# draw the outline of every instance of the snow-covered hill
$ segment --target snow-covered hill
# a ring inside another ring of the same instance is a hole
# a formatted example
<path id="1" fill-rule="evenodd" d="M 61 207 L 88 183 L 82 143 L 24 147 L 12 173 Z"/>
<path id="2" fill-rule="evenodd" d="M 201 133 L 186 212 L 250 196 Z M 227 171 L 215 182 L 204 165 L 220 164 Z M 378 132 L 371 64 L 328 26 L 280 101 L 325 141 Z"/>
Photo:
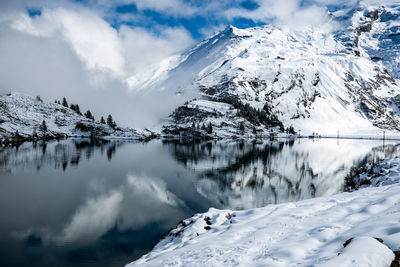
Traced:
<path id="1" fill-rule="evenodd" d="M 172 57 L 161 64 L 128 80 L 130 85 L 137 88 L 162 88 L 177 94 L 192 96 L 196 92 L 200 93 L 198 99 L 190 100 L 178 108 L 164 123 L 166 132 L 177 133 L 211 123 L 214 136 L 257 135 L 267 132 L 272 129 L 276 131 L 293 126 L 295 130 L 306 134 L 317 133 L 325 135 L 332 135 L 339 131 L 344 134 L 356 134 L 361 135 L 382 133 L 382 129 L 393 132 L 400 131 L 400 91 L 398 84 L 400 65 L 399 53 L 400 43 L 400 5 L 398 1 L 385 1 L 393 4 L 382 6 L 383 1 L 361 0 L 354 6 L 345 6 L 330 14 L 332 19 L 330 29 L 334 26 L 335 30 L 327 31 L 327 27 L 292 30 L 276 27 L 272 25 L 241 30 L 231 26 L 205 40 L 181 55 Z"/>
<path id="2" fill-rule="evenodd" d="M 91 120 L 77 113 L 73 110 L 56 103 L 45 103 L 41 100 L 21 93 L 13 93 L 5 95 L 0 95 L 0 142 L 19 141 L 38 139 L 52 139 L 68 137 L 87 136 L 92 136 L 113 137 L 135 139 L 145 139 L 151 136 L 152 132 L 146 130 L 142 131 L 137 131 L 132 129 L 115 127 L 115 129 L 105 124 Z M 44 120 L 46 127 L 42 126 Z"/>

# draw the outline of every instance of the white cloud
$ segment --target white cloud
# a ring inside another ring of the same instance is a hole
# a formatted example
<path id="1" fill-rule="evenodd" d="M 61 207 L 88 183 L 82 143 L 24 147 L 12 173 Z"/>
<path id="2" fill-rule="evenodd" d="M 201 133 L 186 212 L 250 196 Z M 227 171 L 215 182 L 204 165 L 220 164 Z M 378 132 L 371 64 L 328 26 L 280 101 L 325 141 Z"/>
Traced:
<path id="1" fill-rule="evenodd" d="M 118 36 L 118 32 L 102 19 L 98 16 L 90 12 L 73 12 L 63 9 L 58 9 L 47 14 L 48 10 L 42 14 L 46 19 L 47 15 L 49 21 L 59 21 L 63 34 L 78 56 L 85 62 L 89 69 L 93 69 L 108 70 L 117 75 L 122 76 L 124 75 L 124 59 L 122 53 L 122 47 Z"/>
<path id="2" fill-rule="evenodd" d="M 162 35 L 156 36 L 150 33 L 145 28 L 131 28 L 126 26 L 122 26 L 119 31 L 122 45 L 124 48 L 124 57 L 126 60 L 126 68 L 131 73 L 139 72 L 150 65 L 158 63 L 163 60 L 166 56 L 174 53 L 187 47 L 188 45 L 193 43 L 193 40 L 188 32 L 182 28 L 168 28 L 164 29 Z"/>
<path id="3" fill-rule="evenodd" d="M 147 9 L 153 10 L 164 14 L 182 17 L 189 17 L 199 12 L 198 8 L 182 0 L 130 0 L 129 2 L 134 3 L 138 9 L 142 10 Z"/>
<path id="4" fill-rule="evenodd" d="M 23 11 L 15 10 L 2 17 L 0 23 L 0 92 L 13 91 L 18 91 L 34 95 L 40 95 L 49 101 L 66 96 L 71 102 L 80 104 L 82 110 L 91 109 L 96 117 L 111 113 L 118 123 L 126 126 L 139 127 L 149 127 L 156 123 L 160 117 L 168 115 L 165 110 L 154 110 L 154 102 L 158 101 L 156 97 L 148 98 L 136 94 L 132 94 L 132 90 L 124 82 L 126 78 L 147 67 L 190 45 L 193 41 L 189 33 L 182 28 L 171 28 L 165 27 L 158 30 L 163 34 L 155 34 L 143 28 L 122 26 L 119 30 L 115 29 L 95 12 L 79 6 L 70 6 L 66 8 L 43 8 L 41 16 L 30 17 Z M 145 105 L 149 101 L 153 105 Z M 111 106 L 110 103 L 119 103 Z"/>
<path id="5" fill-rule="evenodd" d="M 45 228 L 35 229 L 30 229 L 20 232 L 15 232 L 14 235 L 19 238 L 27 238 L 30 234 L 35 234 L 42 237 L 45 242 L 61 245 L 65 244 L 82 245 L 89 244 L 96 241 L 114 227 L 121 231 L 142 229 L 145 225 L 161 221 L 173 224 L 176 218 L 182 217 L 187 208 L 184 202 L 167 189 L 166 183 L 162 179 L 145 176 L 137 176 L 131 175 L 127 177 L 126 184 L 107 192 L 107 187 L 101 184 L 95 185 L 91 189 L 92 196 L 75 211 L 70 220 L 61 230 L 55 232 L 54 230 Z"/>
<path id="6" fill-rule="evenodd" d="M 85 243 L 95 241 L 116 224 L 117 217 L 120 215 L 120 207 L 123 197 L 122 192 L 114 191 L 107 195 L 103 195 L 97 198 L 91 199 L 75 213 L 70 222 L 63 230 L 63 232 L 58 236 L 51 237 L 56 243 L 60 244 L 81 242 Z"/>
<path id="7" fill-rule="evenodd" d="M 86 10 L 67 10 L 63 8 L 55 9 L 44 9 L 41 16 L 37 16 L 32 18 L 25 14 L 20 14 L 17 19 L 12 21 L 13 28 L 27 34 L 50 38 L 57 38 L 58 32 L 72 48 L 75 53 L 90 70 L 99 70 L 108 71 L 113 74 L 119 76 L 124 76 L 124 59 L 122 55 L 122 47 L 118 36 L 118 32 L 102 19 L 95 14 Z"/>
<path id="8" fill-rule="evenodd" d="M 236 8 L 228 9 L 223 13 L 228 19 L 232 19 L 236 17 L 242 17 L 251 19 L 260 22 L 270 22 L 279 26 L 294 29 L 298 29 L 318 26 L 319 27 L 326 26 L 330 23 L 327 10 L 324 5 L 317 5 L 317 2 L 313 1 L 314 5 L 301 6 L 301 0 L 287 0 L 283 1 L 269 0 L 257 0 L 259 7 L 254 10 L 248 10 L 241 8 Z"/>

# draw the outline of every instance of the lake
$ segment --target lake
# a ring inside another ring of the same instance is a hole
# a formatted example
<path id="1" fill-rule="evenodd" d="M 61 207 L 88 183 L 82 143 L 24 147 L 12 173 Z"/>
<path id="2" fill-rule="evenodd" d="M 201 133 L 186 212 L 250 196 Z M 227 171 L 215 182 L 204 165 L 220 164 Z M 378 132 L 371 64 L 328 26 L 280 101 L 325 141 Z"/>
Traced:
<path id="1" fill-rule="evenodd" d="M 45 143 L 25 143 L 18 147 L 0 148 L 0 238 L 1 266 L 121 266 L 134 260 L 149 251 L 166 232 L 181 220 L 199 212 L 205 212 L 211 207 L 226 209 L 246 209 L 322 196 L 332 195 L 343 191 L 344 178 L 352 166 L 357 166 L 366 161 L 400 155 L 400 146 L 397 142 L 373 140 L 302 139 L 293 141 L 224 141 L 193 144 L 166 143 L 158 140 L 144 143 L 82 139 L 69 139 Z"/>

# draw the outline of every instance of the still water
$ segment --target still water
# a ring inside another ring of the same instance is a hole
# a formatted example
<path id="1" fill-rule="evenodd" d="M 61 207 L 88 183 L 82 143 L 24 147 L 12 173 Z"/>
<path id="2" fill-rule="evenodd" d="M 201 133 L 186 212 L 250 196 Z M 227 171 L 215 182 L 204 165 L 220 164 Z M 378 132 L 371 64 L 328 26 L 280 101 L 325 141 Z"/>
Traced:
<path id="1" fill-rule="evenodd" d="M 305 139 L 293 141 L 223 141 L 188 145 L 155 141 L 147 143 L 136 143 L 78 139 L 71 139 L 57 142 L 41 143 L 26 143 L 18 147 L 0 148 L 0 266 L 123 266 L 149 251 L 167 231 L 181 220 L 199 212 L 205 212 L 211 207 L 231 209 L 244 209 L 335 194 L 342 191 L 344 179 L 350 168 L 368 160 L 394 156 L 400 154 L 400 147 L 397 143 L 367 140 Z"/>

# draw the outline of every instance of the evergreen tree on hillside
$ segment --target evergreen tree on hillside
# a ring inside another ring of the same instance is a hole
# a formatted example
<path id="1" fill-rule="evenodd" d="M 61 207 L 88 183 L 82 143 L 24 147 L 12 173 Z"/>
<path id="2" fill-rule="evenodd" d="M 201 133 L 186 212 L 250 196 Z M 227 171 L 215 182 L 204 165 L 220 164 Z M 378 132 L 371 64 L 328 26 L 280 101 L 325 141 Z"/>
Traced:
<path id="1" fill-rule="evenodd" d="M 100 123 L 105 124 L 106 124 L 106 123 L 103 116 L 101 116 Z"/>
<path id="2" fill-rule="evenodd" d="M 115 122 L 113 120 L 112 116 L 109 114 L 107 118 L 107 126 L 108 124 L 111 128 L 115 128 L 117 126 Z"/>
<path id="3" fill-rule="evenodd" d="M 77 104 L 75 105 L 71 103 L 70 105 L 70 109 L 74 110 L 77 114 L 82 115 L 82 113 L 80 111 L 79 105 Z"/>
<path id="4" fill-rule="evenodd" d="M 47 126 L 45 120 L 43 120 L 39 128 L 40 130 L 44 132 L 47 131 Z"/>
<path id="5" fill-rule="evenodd" d="M 75 107 L 75 112 L 80 115 L 82 115 L 81 111 L 80 113 L 80 108 L 78 104 L 76 104 Z"/>
<path id="6" fill-rule="evenodd" d="M 239 127 L 240 132 L 243 134 L 244 134 L 245 128 L 244 123 L 242 122 L 240 122 Z"/>
<path id="7" fill-rule="evenodd" d="M 212 133 L 213 129 L 211 122 L 210 121 L 206 129 L 207 133 L 210 134 Z"/>
<path id="8" fill-rule="evenodd" d="M 91 120 L 94 121 L 94 117 L 91 112 L 90 110 L 87 110 L 85 114 L 85 118 L 86 117 Z"/>
<path id="9" fill-rule="evenodd" d="M 67 98 L 63 97 L 62 104 L 63 106 L 68 108 L 68 104 L 66 99 Z"/>

